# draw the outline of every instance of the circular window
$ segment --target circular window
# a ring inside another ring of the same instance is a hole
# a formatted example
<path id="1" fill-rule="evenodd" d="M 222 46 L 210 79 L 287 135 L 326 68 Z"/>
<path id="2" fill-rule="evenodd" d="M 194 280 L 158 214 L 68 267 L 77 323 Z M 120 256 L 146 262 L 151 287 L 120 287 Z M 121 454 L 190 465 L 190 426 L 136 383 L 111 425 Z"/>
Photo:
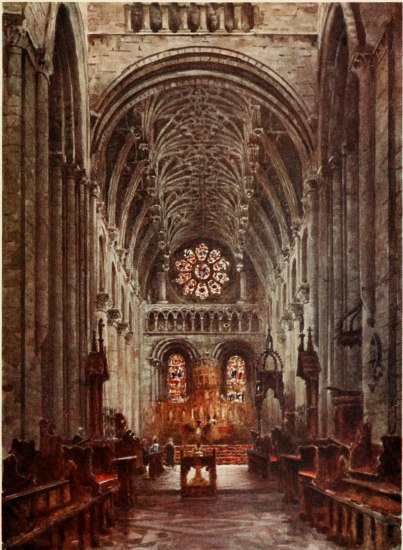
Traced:
<path id="1" fill-rule="evenodd" d="M 182 259 L 175 262 L 175 269 L 177 276 L 175 281 L 181 288 L 182 294 L 186 296 L 194 296 L 201 300 L 203 300 L 211 296 L 220 295 L 222 291 L 222 287 L 228 283 L 230 279 L 228 274 L 229 262 L 223 257 L 220 249 L 216 247 L 212 248 L 203 243 L 201 243 L 195 247 L 185 249 L 182 254 Z"/>

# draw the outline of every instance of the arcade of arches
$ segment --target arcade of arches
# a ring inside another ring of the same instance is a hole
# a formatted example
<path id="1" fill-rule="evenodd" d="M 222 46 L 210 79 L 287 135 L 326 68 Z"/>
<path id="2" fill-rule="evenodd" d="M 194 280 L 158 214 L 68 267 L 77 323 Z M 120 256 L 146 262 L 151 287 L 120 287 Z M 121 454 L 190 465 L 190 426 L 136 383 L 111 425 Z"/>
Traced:
<path id="1" fill-rule="evenodd" d="M 12 438 L 39 441 L 39 420 L 49 418 L 62 438 L 71 438 L 80 425 L 91 435 L 91 408 L 87 368 L 92 332 L 101 322 L 108 369 L 102 388 L 102 431 L 105 438 L 113 437 L 115 412 L 123 413 L 130 428 L 141 437 L 173 438 L 177 445 L 188 443 L 197 425 L 209 427 L 210 444 L 249 445 L 258 421 L 255 402 L 259 360 L 264 349 L 274 352 L 276 372 L 281 372 L 281 396 L 273 383 L 261 405 L 259 420 L 263 435 L 278 427 L 295 441 L 332 438 L 350 448 L 359 438 L 364 425 L 372 429 L 372 444 L 381 448 L 383 436 L 401 436 L 401 233 L 401 5 L 392 3 L 350 3 L 162 4 L 4 2 L 3 196 L 3 453 L 8 453 Z M 314 372 L 303 366 L 309 331 L 309 348 L 317 360 Z"/>

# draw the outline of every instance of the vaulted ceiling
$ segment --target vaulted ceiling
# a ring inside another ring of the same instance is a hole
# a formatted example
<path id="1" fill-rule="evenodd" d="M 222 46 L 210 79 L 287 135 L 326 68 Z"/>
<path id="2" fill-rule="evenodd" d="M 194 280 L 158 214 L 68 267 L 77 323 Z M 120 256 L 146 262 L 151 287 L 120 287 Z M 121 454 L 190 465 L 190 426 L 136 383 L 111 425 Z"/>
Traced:
<path id="1" fill-rule="evenodd" d="M 213 239 L 231 249 L 239 270 L 247 256 L 264 285 L 271 280 L 275 266 L 282 262 L 282 250 L 288 247 L 292 238 L 292 227 L 302 216 L 301 200 L 303 171 L 307 168 L 308 146 L 296 131 L 295 114 L 289 113 L 291 124 L 283 114 L 289 100 L 285 94 L 284 103 L 274 106 L 239 82 L 225 83 L 223 76 L 190 74 L 191 66 L 187 67 L 173 85 L 151 86 L 146 94 L 131 97 L 130 83 L 126 83 L 115 99 L 122 107 L 119 112 L 115 102 L 108 107 L 115 110 L 114 117 L 94 134 L 94 156 L 105 205 L 105 214 L 109 226 L 117 228 L 121 247 L 128 252 L 128 261 L 144 281 L 157 259 L 168 268 L 171 257 L 179 247 L 196 238 Z M 102 107 L 106 113 L 108 106 L 106 102 Z"/>

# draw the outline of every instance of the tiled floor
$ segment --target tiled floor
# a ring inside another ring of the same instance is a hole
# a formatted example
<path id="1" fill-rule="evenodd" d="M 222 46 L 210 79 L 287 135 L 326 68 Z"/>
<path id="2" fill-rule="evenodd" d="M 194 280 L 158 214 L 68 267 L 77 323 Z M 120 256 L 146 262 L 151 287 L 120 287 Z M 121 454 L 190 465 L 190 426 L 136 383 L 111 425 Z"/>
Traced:
<path id="1" fill-rule="evenodd" d="M 179 488 L 179 467 L 165 473 L 157 481 L 143 480 L 138 485 L 138 503 L 128 511 L 120 511 L 112 534 L 102 539 L 100 548 L 117 550 L 146 548 L 160 550 L 255 550 L 262 549 L 305 550 L 330 550 L 338 547 L 307 526 L 298 517 L 299 505 L 284 504 L 282 494 L 275 487 L 273 482 L 261 480 L 249 474 L 246 466 L 219 466 L 217 474 L 218 486 L 218 498 L 213 500 L 181 500 L 177 492 Z"/>

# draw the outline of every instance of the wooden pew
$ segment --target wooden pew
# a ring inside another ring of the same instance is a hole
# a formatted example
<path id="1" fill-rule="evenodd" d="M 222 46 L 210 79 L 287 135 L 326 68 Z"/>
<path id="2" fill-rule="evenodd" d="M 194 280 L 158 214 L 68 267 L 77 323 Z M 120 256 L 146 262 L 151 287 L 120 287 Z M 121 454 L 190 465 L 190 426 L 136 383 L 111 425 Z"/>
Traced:
<path id="1" fill-rule="evenodd" d="M 107 532 L 112 524 L 112 497 L 119 487 L 116 474 L 109 467 L 102 471 L 101 460 L 98 460 L 98 468 L 96 476 L 92 470 L 92 458 L 94 451 L 91 447 L 62 446 L 60 438 L 49 432 L 46 423 L 42 422 L 41 431 L 41 447 L 44 451 L 37 451 L 33 442 L 13 441 L 11 453 L 3 462 L 3 493 L 2 502 L 3 548 L 51 548 L 96 547 L 99 543 L 99 535 Z M 49 464 L 49 471 L 45 473 L 46 464 Z"/>
<path id="2" fill-rule="evenodd" d="M 152 480 L 159 476 L 164 472 L 164 451 L 159 451 L 155 452 L 149 452 L 149 476 Z"/>
<path id="3" fill-rule="evenodd" d="M 337 450 L 337 445 L 333 444 L 318 448 L 317 460 L 315 470 L 299 470 L 299 479 L 302 492 L 303 511 L 301 517 L 309 522 L 317 529 L 328 534 L 329 539 L 351 547 L 361 547 L 373 550 L 382 550 L 400 546 L 401 496 L 400 480 L 401 462 L 400 449 L 401 441 L 393 435 L 383 438 L 384 450 L 379 459 L 377 470 L 372 472 L 368 469 L 374 464 L 371 449 L 370 462 L 366 465 L 362 461 L 360 470 L 348 470 L 349 454 L 341 444 Z M 381 477 L 384 471 L 388 479 Z"/>

